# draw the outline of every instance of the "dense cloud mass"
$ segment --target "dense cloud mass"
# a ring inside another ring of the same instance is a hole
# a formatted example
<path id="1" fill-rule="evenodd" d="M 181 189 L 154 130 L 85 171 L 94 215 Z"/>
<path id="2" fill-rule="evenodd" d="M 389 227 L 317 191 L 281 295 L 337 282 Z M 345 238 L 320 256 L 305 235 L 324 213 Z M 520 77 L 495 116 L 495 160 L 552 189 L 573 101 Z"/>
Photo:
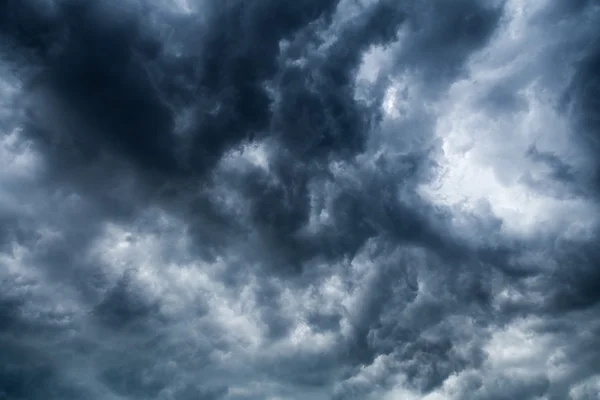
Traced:
<path id="1" fill-rule="evenodd" d="M 600 399 L 600 5 L 599 1 L 522 0 L 3 0 L 0 9 L 0 399 L 180 400 L 254 399 L 493 400 L 508 399 L 587 400 Z"/>

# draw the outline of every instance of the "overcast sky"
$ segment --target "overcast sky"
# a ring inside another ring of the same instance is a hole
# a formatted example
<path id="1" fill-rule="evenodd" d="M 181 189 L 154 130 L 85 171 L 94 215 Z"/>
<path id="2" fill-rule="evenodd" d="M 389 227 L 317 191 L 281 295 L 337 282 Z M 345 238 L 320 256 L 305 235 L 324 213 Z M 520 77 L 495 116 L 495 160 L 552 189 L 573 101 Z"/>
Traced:
<path id="1" fill-rule="evenodd" d="M 596 400 L 600 398 L 600 2 L 592 0 L 0 0 L 0 400 L 306 400 Z"/>

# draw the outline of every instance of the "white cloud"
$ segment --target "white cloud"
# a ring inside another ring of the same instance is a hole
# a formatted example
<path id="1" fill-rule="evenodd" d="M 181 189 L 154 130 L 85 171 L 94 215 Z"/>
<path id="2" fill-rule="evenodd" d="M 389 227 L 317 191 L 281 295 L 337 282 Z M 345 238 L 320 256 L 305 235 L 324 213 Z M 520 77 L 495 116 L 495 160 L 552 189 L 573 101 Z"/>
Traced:
<path id="1" fill-rule="evenodd" d="M 443 141 L 443 154 L 438 160 L 440 170 L 436 180 L 420 187 L 424 196 L 435 203 L 452 207 L 456 213 L 473 213 L 482 219 L 480 204 L 487 204 L 493 214 L 502 220 L 502 229 L 505 234 L 529 237 L 547 231 L 590 230 L 593 222 L 587 217 L 596 210 L 594 205 L 582 198 L 560 198 L 532 186 L 530 181 L 543 181 L 553 172 L 550 166 L 533 160 L 528 153 L 534 147 L 541 152 L 554 155 L 578 172 L 586 169 L 590 162 L 582 158 L 567 117 L 558 111 L 561 88 L 547 86 L 558 82 L 565 90 L 569 74 L 567 66 L 548 65 L 558 45 L 553 37 L 545 37 L 533 21 L 543 2 L 535 3 L 509 2 L 503 26 L 486 48 L 474 56 L 468 65 L 468 76 L 452 85 L 444 100 L 438 106 L 437 136 Z"/>

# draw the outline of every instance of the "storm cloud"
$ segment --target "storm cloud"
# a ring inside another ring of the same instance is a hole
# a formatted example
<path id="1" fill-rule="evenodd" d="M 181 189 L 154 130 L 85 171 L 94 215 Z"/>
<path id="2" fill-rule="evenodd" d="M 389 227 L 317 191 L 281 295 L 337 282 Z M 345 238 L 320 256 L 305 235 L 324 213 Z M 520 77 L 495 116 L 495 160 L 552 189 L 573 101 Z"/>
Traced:
<path id="1" fill-rule="evenodd" d="M 261 0 L 11 0 L 0 2 L 0 399 L 428 399 L 505 399 L 592 400 L 600 394 L 600 5 L 597 1 L 511 0 Z"/>

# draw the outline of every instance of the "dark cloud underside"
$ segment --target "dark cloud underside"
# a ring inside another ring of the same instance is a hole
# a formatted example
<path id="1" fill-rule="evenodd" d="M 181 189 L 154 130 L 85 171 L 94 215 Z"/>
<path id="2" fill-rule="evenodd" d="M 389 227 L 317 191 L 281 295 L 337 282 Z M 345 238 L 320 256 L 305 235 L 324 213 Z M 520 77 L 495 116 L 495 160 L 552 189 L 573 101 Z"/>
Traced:
<path id="1" fill-rule="evenodd" d="M 600 5 L 594 1 L 511 0 L 409 1 L 368 0 L 228 1 L 178 0 L 7 0 L 0 7 L 0 399 L 574 399 L 596 399 L 600 390 L 600 318 L 599 187 L 600 179 Z"/>

